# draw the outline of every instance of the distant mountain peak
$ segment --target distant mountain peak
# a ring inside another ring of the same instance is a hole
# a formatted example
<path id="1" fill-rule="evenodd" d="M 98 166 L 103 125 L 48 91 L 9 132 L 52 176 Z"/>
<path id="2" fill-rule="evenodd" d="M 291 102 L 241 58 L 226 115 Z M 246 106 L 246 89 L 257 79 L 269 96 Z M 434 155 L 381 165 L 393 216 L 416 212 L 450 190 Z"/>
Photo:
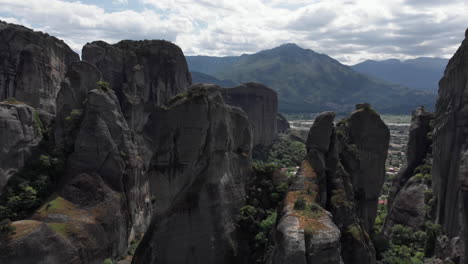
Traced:
<path id="1" fill-rule="evenodd" d="M 299 49 L 303 50 L 303 48 L 302 48 L 296 44 L 294 43 L 286 43 L 281 45 L 277 48 L 290 48 Z"/>

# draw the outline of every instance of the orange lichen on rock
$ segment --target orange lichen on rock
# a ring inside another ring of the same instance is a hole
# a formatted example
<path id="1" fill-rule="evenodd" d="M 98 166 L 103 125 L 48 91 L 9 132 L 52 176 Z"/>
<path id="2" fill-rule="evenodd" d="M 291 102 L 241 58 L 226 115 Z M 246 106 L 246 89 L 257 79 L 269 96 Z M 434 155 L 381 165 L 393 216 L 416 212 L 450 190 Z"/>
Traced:
<path id="1" fill-rule="evenodd" d="M 19 221 L 16 221 L 11 224 L 15 227 L 15 233 L 11 235 L 11 238 L 14 239 L 20 238 L 24 236 L 25 236 L 38 228 L 42 223 L 38 221 L 32 220 L 23 220 Z"/>

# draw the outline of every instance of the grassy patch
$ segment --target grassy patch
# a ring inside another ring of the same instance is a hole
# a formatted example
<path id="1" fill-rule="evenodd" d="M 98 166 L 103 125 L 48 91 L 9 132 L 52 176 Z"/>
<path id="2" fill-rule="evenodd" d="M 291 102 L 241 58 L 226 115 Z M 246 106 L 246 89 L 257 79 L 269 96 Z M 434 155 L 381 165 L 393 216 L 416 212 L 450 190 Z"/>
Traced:
<path id="1" fill-rule="evenodd" d="M 66 223 L 47 223 L 54 231 L 61 235 L 65 237 L 67 236 Z"/>

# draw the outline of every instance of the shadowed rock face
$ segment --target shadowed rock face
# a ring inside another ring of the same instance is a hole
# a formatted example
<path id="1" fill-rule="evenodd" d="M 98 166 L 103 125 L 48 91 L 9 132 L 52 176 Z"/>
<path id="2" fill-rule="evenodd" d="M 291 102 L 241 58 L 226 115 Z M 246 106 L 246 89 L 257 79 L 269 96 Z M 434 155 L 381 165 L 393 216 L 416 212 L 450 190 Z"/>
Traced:
<path id="1" fill-rule="evenodd" d="M 377 203 L 383 183 L 385 179 L 385 164 L 389 145 L 390 135 L 389 130 L 378 114 L 371 110 L 366 108 L 362 108 L 353 112 L 349 118 L 347 128 L 349 140 L 347 144 L 355 145 L 358 151 L 359 161 L 359 168 L 355 175 L 352 175 L 352 181 L 360 217 L 363 221 L 365 227 L 368 233 L 372 229 L 377 213 Z"/>
<path id="2" fill-rule="evenodd" d="M 433 154 L 434 158 L 432 174 L 433 178 L 433 189 L 438 202 L 436 216 L 437 221 L 442 225 L 444 230 L 450 238 L 461 235 L 465 243 L 465 248 L 468 244 L 468 219 L 467 215 L 468 201 L 468 185 L 466 179 L 466 171 L 462 164 L 466 164 L 463 157 L 468 145 L 468 90 L 467 86 L 468 78 L 468 36 L 467 36 L 455 54 L 450 60 L 445 71 L 444 76 L 439 83 L 439 96 L 437 100 L 434 126 L 433 147 Z M 465 254 L 465 262 L 468 259 Z M 465 250 L 466 255 L 468 250 Z"/>
<path id="3" fill-rule="evenodd" d="M 283 207 L 283 212 L 275 230 L 275 248 L 271 259 L 273 263 L 375 263 L 375 250 L 368 234 L 373 223 L 369 217 L 376 214 L 377 200 L 374 194 L 379 194 L 383 182 L 386 154 L 389 142 L 389 133 L 388 129 L 380 118 L 372 109 L 365 107 L 359 107 L 345 120 L 340 122 L 335 126 L 333 122 L 335 114 L 331 112 L 319 114 L 310 130 L 306 145 L 308 154 L 299 171 L 297 180 L 288 191 Z M 294 207 L 299 199 L 305 199 L 307 204 L 312 204 L 309 209 L 301 210 Z"/>
<path id="4" fill-rule="evenodd" d="M 431 151 L 432 140 L 428 137 L 428 133 L 433 130 L 430 124 L 434 117 L 434 114 L 426 111 L 420 107 L 413 111 L 409 135 L 407 150 L 407 162 L 404 168 L 401 169 L 396 178 L 396 181 L 389 198 L 388 209 L 388 213 L 383 230 L 385 234 L 390 235 L 391 229 L 395 224 L 399 224 L 417 229 L 424 223 L 425 209 L 424 211 L 425 201 L 425 193 L 431 187 L 421 180 L 410 178 L 415 175 L 415 168 L 425 163 L 425 159 L 428 159 Z"/>
<path id="5" fill-rule="evenodd" d="M 290 129 L 290 125 L 288 121 L 284 116 L 279 113 L 277 115 L 277 125 L 278 133 L 285 133 L 289 131 Z"/>
<path id="6" fill-rule="evenodd" d="M 197 85 L 189 90 L 186 96 L 173 101 L 167 108 L 156 112 L 145 129 L 145 135 L 152 135 L 151 144 L 160 147 L 151 155 L 150 188 L 155 201 L 153 218 L 151 224 L 134 257 L 133 263 L 239 263 L 243 257 L 239 249 L 240 244 L 236 239 L 235 217 L 244 203 L 245 183 L 251 172 L 250 161 L 250 153 L 252 146 L 251 130 L 246 114 L 239 109 L 225 104 L 217 86 L 209 85 Z"/>
<path id="7" fill-rule="evenodd" d="M 74 52 L 62 41 L 56 38 L 40 32 L 35 32 L 22 26 L 0 22 L 0 101 L 10 98 L 15 98 L 26 103 L 31 106 L 42 109 L 50 113 L 55 113 L 55 100 L 61 84 L 67 70 L 67 66 L 71 63 L 79 60 L 79 56 Z"/>
<path id="8" fill-rule="evenodd" d="M 35 109 L 17 101 L 0 102 L 0 193 L 10 177 L 25 165 L 34 147 L 38 145 L 42 138 L 41 129 L 42 123 L 38 113 Z"/>
<path id="9" fill-rule="evenodd" d="M 62 141 L 71 141 L 65 172 L 60 187 L 50 200 L 34 213 L 30 222 L 17 221 L 12 224 L 16 227 L 25 229 L 24 231 L 8 237 L 6 241 L 0 248 L 7 251 L 0 259 L 4 263 L 64 263 L 64 258 L 66 263 L 101 263 L 107 256 L 117 258 L 125 253 L 129 242 L 138 234 L 142 234 L 146 230 L 151 213 L 148 180 L 143 172 L 143 164 L 131 131 L 128 127 L 121 111 L 117 97 L 112 90 L 98 90 L 93 87 L 70 86 L 64 85 L 65 89 L 75 89 L 75 97 L 61 96 L 58 105 L 75 107 L 75 103 L 82 108 L 74 108 L 78 116 L 75 120 L 76 130 L 64 132 Z M 85 84 L 88 77 L 101 76 L 98 70 L 85 64 L 76 65 L 75 72 L 80 76 L 74 76 Z M 86 90 L 91 90 L 82 98 L 85 102 L 77 103 Z M 50 247 L 50 243 L 61 246 Z M 68 118 L 61 113 L 58 117 Z M 73 136 L 65 135 L 72 132 Z"/>
<path id="10" fill-rule="evenodd" d="M 155 108 L 168 102 L 170 98 L 185 91 L 191 83 L 191 77 L 182 50 L 177 46 L 169 42 L 160 40 L 142 41 L 135 41 L 125 40 L 113 45 L 98 41 L 86 44 L 83 48 L 82 54 L 83 60 L 96 66 L 102 72 L 103 80 L 109 82 L 119 99 L 123 113 L 131 129 L 138 132 L 142 130 L 148 119 L 150 114 Z"/>
<path id="11" fill-rule="evenodd" d="M 247 83 L 237 87 L 222 89 L 223 97 L 227 104 L 241 108 L 246 112 L 253 130 L 253 142 L 254 146 L 259 145 L 269 145 L 276 139 L 278 134 L 277 123 L 277 112 L 278 104 L 277 93 L 273 90 L 263 85 L 255 83 Z"/>

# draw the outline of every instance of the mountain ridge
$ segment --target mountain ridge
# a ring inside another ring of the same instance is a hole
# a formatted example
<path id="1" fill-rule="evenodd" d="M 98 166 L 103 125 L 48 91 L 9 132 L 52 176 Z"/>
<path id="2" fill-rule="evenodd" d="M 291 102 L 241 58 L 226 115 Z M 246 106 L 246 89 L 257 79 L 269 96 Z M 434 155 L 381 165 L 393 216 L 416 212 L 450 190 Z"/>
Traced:
<path id="1" fill-rule="evenodd" d="M 224 67 L 218 67 L 215 72 L 207 73 L 220 80 L 231 80 L 238 83 L 254 82 L 261 83 L 270 87 L 278 92 L 280 101 L 280 111 L 289 113 L 308 112 L 335 111 L 341 113 L 348 112 L 353 109 L 355 104 L 365 102 L 371 103 L 379 111 L 383 113 L 407 113 L 417 106 L 424 105 L 432 110 L 435 103 L 435 94 L 422 91 L 413 90 L 401 85 L 393 84 L 356 72 L 349 66 L 342 64 L 337 60 L 327 55 L 318 53 L 312 50 L 302 48 L 295 44 L 289 43 L 253 54 L 240 56 L 236 59 L 231 56 L 228 61 L 222 62 L 224 57 L 215 57 L 211 59 Z M 204 71 L 200 61 L 192 56 L 186 56 L 191 71 Z M 204 56 L 205 63 L 210 61 L 211 57 Z"/>

